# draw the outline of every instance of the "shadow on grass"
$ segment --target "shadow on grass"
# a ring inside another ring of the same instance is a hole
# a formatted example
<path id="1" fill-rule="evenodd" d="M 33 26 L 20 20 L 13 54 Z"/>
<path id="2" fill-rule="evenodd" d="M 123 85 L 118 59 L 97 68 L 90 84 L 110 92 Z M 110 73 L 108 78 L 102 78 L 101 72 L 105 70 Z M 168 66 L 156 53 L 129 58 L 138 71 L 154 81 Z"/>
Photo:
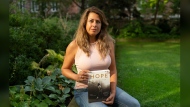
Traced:
<path id="1" fill-rule="evenodd" d="M 141 106 L 144 107 L 180 107 L 180 104 L 178 103 L 179 101 L 179 97 L 178 97 L 180 92 L 180 88 L 176 88 L 176 89 L 170 91 L 154 97 L 153 98 L 149 98 L 142 102 L 141 101 Z M 171 98 L 176 98 L 172 100 L 174 101 L 172 102 L 171 103 Z"/>

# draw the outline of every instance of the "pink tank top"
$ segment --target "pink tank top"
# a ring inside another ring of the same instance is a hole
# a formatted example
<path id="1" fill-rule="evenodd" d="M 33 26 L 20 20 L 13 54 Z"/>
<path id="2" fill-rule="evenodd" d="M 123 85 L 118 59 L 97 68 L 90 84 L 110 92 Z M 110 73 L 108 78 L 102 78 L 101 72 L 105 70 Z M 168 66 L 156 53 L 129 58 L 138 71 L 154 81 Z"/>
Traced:
<path id="1" fill-rule="evenodd" d="M 108 67 L 109 67 L 111 63 L 111 59 L 109 54 L 106 54 L 108 55 L 104 58 L 106 59 L 101 59 L 101 57 L 98 50 L 97 51 L 96 45 L 96 41 L 95 43 L 91 43 L 90 49 L 91 53 L 89 57 L 78 47 L 78 49 L 75 56 L 75 63 L 78 73 L 82 70 L 99 70 L 108 69 Z M 88 86 L 87 82 L 88 84 L 87 80 L 85 83 L 83 82 L 84 83 L 80 82 L 76 82 L 75 85 L 75 89 L 83 88 L 87 88 Z"/>

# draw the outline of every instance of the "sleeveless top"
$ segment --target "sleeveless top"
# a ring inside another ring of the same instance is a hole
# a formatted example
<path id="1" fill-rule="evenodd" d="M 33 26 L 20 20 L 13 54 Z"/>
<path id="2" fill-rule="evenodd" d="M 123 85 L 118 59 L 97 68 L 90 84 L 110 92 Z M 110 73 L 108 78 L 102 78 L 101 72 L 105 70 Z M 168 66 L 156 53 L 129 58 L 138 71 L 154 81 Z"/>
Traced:
<path id="1" fill-rule="evenodd" d="M 96 42 L 90 44 L 90 53 L 91 51 L 89 58 L 78 46 L 78 49 L 75 56 L 75 63 L 78 73 L 82 70 L 90 70 L 88 71 L 97 70 L 101 70 L 108 69 L 109 65 L 110 67 L 111 62 L 111 58 L 109 54 L 109 52 L 104 59 L 102 59 L 99 53 L 99 52 L 96 47 Z M 88 81 L 82 82 L 77 82 L 76 80 L 75 85 L 75 89 L 86 88 L 88 87 Z"/>

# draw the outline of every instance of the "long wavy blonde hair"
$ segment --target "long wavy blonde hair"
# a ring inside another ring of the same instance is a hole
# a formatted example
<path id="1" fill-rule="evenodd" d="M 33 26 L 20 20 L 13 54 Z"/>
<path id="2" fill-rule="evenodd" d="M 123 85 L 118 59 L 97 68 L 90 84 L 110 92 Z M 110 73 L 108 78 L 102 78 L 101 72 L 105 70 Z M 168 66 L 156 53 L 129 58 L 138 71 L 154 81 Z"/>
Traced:
<path id="1" fill-rule="evenodd" d="M 93 12 L 99 15 L 101 22 L 101 28 L 100 32 L 96 35 L 96 45 L 100 54 L 100 56 L 104 59 L 109 52 L 110 50 L 110 42 L 115 42 L 113 38 L 109 35 L 107 30 L 108 24 L 107 20 L 104 13 L 99 9 L 98 8 L 93 6 L 94 7 L 87 8 L 84 12 L 81 17 L 77 31 L 76 31 L 74 40 L 76 40 L 77 44 L 87 55 L 88 56 L 90 56 L 91 52 L 90 54 L 90 45 L 89 36 L 86 30 L 86 25 L 89 13 L 92 12 Z"/>

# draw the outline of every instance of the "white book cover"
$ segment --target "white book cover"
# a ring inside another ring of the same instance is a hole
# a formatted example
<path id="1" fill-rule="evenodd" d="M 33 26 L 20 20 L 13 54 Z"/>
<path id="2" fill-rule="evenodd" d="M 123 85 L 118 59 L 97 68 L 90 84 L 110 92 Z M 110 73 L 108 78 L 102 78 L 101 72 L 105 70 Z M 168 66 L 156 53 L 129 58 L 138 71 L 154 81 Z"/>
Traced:
<path id="1" fill-rule="evenodd" d="M 110 93 L 110 70 L 106 69 L 107 70 L 99 70 L 93 71 L 89 71 L 88 89 L 88 99 L 90 103 L 93 102 L 100 102 L 105 100 L 109 97 Z"/>

